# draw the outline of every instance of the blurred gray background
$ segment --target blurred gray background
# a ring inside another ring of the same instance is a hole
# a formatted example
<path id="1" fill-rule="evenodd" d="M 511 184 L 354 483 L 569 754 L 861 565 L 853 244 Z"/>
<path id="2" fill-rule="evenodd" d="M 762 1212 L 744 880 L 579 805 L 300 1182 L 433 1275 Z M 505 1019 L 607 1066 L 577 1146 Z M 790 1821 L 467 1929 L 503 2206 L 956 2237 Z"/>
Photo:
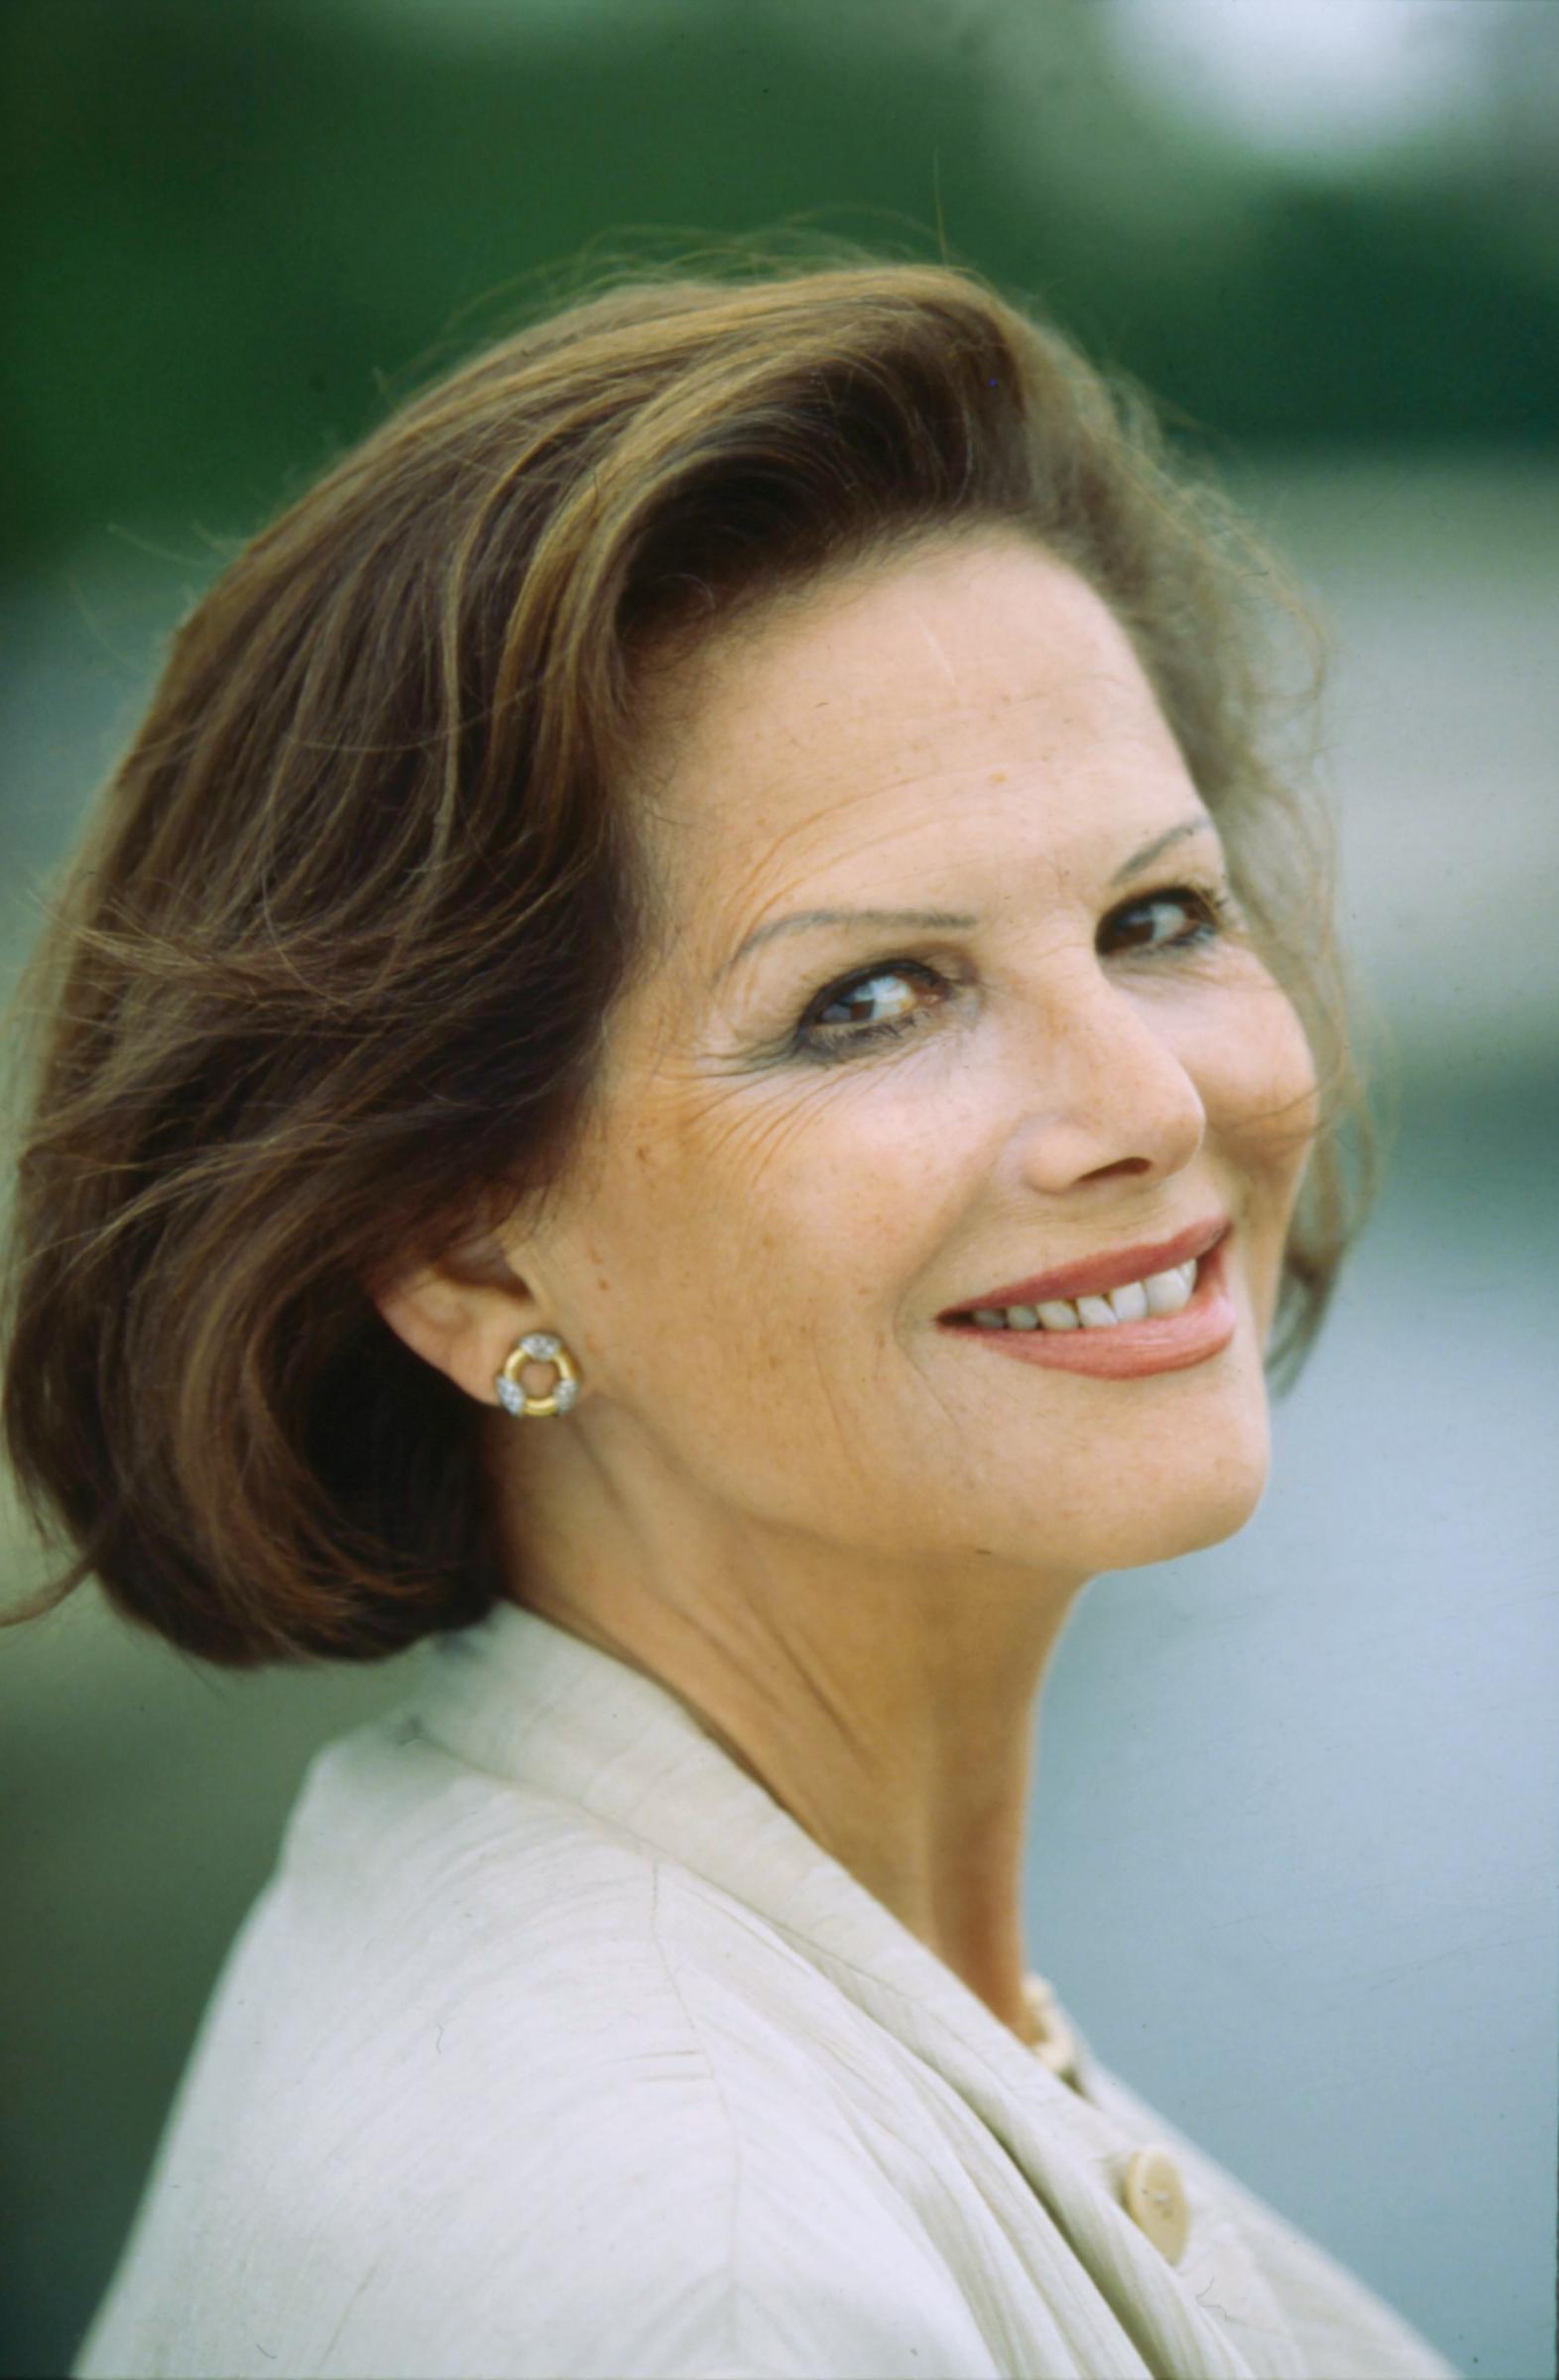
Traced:
<path id="1" fill-rule="evenodd" d="M 1545 0 L 10 0 L 0 26 L 9 109 L 11 305 L 0 402 L 17 486 L 0 562 L 0 991 L 32 935 L 33 899 L 151 685 L 161 638 L 234 543 L 382 412 L 404 375 L 502 327 L 529 274 L 652 225 L 697 234 L 800 222 L 986 270 L 1157 393 L 1188 458 L 1213 462 L 1298 566 L 1332 621 L 1338 649 L 1320 774 L 1339 825 L 1345 916 L 1393 1147 L 1387 1187 L 1301 1384 L 1277 1407 L 1271 1488 L 1240 1537 L 1195 1559 L 1096 1581 L 1078 1606 L 1043 1696 L 1027 1908 L 1030 1952 L 1108 2064 L 1398 2307 L 1466 2373 L 1534 2380 L 1554 2372 L 1556 1926 L 1555 1198 L 1559 695 L 1559 12 Z M 0 2374 L 61 2374 L 111 2271 L 216 1965 L 267 1870 L 313 1748 L 406 1692 L 418 1654 L 378 1671 L 237 1677 L 202 1669 L 108 1617 L 90 1586 L 52 1619 L 0 1638 L 5 2024 L 0 2030 Z M 40 1561 L 15 1521 L 0 1528 L 12 1588 Z"/>

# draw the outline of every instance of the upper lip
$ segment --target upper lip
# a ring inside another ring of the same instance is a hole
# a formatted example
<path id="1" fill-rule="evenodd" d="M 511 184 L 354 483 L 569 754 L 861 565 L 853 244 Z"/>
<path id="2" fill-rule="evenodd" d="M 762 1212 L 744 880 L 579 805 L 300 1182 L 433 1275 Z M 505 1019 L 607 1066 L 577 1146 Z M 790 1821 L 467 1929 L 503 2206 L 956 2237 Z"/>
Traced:
<path id="1" fill-rule="evenodd" d="M 1040 1275 L 1003 1284 L 947 1310 L 948 1317 L 978 1309 L 1029 1305 L 1102 1293 L 1203 1255 L 1227 1234 L 1231 1219 L 1221 1214 L 1187 1227 L 1171 1239 L 1152 1244 L 1139 1244 L 1073 1260 Z"/>

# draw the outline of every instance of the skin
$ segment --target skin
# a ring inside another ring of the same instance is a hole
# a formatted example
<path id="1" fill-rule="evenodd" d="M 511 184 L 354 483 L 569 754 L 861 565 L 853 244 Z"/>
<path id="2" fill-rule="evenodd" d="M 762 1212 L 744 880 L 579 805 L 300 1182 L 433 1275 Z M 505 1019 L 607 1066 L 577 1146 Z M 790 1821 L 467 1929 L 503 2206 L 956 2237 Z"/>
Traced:
<path id="1" fill-rule="evenodd" d="M 509 1224 L 397 1284 L 379 1302 L 405 1340 L 492 1410 L 486 1446 L 515 1598 L 667 1685 L 769 1793 L 1023 2038 L 1021 1881 L 1037 1697 L 1066 1613 L 1087 1580 L 1226 1539 L 1258 1506 L 1270 1453 L 1262 1362 L 1289 1220 L 1316 1123 L 1315 1072 L 1298 1018 L 1237 924 L 1199 947 L 1167 947 L 1200 921 L 1168 888 L 1228 882 L 1212 822 L 1112 891 L 1108 879 L 1141 844 L 1205 810 L 1123 630 L 1079 578 L 1017 535 L 981 533 L 856 571 L 702 649 L 660 691 L 633 794 L 670 930 L 611 1017 L 589 1150 L 543 1223 Z M 1009 1279 L 1174 1232 L 1221 1210 L 1234 1220 L 1226 1262 L 1239 1325 L 1228 1350 L 1197 1367 L 1119 1381 L 1024 1366 L 937 1329 L 936 1316 Z M 580 1368 L 582 1396 L 566 1418 L 514 1422 L 497 1407 L 492 1377 L 522 1331 L 557 1330 Z M 781 934 L 721 973 L 752 928 L 800 908 L 870 903 L 968 911 L 971 929 L 848 925 Z M 905 1016 L 910 1029 L 819 1066 L 788 1047 L 806 1008 L 851 970 L 880 978 L 827 1010 L 836 1051 L 861 1024 Z"/>

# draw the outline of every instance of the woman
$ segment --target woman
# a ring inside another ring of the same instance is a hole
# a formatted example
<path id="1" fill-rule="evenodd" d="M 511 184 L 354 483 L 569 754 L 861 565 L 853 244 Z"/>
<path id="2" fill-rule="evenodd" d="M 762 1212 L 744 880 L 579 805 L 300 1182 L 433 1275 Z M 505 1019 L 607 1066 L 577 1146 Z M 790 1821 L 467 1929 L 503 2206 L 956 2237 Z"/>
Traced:
<path id="1" fill-rule="evenodd" d="M 433 1640 L 407 1700 L 319 1755 L 208 2010 L 130 2241 L 74 2368 L 109 2375 L 1409 2375 L 1450 2368 L 1358 2283 L 1216 2169 L 1091 2057 L 1027 1960 L 1019 1891 L 1034 1705 L 1067 1611 L 1087 1579 L 1225 1539 L 1256 1507 L 1268 1458 L 1264 1363 L 1303 1352 L 1350 1231 L 1337 1144 L 1352 1086 L 1299 810 L 1263 754 L 1255 562 L 1220 506 L 1167 471 L 1147 412 L 974 276 L 834 253 L 814 270 L 620 283 L 494 348 L 409 406 L 238 557 L 180 628 L 148 717 L 83 844 L 26 994 L 46 1023 L 17 1206 L 5 1424 L 20 1483 L 76 1543 L 54 1596 L 94 1574 L 122 1612 L 208 1661 L 372 1660 Z"/>

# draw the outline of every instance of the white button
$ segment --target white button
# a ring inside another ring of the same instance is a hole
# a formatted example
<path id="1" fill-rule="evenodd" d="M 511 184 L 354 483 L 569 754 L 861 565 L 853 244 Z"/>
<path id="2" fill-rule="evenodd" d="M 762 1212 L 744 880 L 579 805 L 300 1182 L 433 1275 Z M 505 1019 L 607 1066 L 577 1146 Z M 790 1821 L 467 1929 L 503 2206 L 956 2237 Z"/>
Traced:
<path id="1" fill-rule="evenodd" d="M 1129 2162 L 1122 2187 L 1122 2197 L 1127 2212 L 1170 2264 L 1177 2262 L 1185 2246 L 1190 2226 L 1189 2208 L 1179 2171 L 1167 2150 L 1152 2144 L 1137 2151 Z"/>

